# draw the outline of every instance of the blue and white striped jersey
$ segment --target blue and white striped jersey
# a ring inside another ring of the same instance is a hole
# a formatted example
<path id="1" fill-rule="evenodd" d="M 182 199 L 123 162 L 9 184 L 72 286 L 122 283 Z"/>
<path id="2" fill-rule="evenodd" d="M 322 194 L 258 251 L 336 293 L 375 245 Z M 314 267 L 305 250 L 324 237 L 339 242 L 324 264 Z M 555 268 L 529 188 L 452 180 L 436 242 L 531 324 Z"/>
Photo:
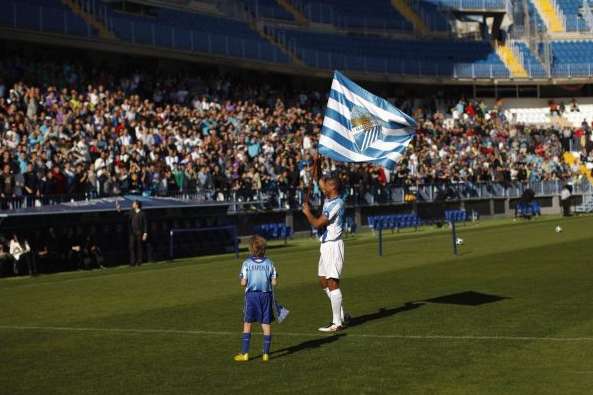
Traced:
<path id="1" fill-rule="evenodd" d="M 246 291 L 251 291 L 272 292 L 272 279 L 277 277 L 277 272 L 271 260 L 265 257 L 249 257 L 243 262 L 239 278 L 247 280 Z"/>
<path id="2" fill-rule="evenodd" d="M 332 241 L 341 239 L 344 225 L 345 207 L 344 201 L 339 196 L 332 199 L 326 199 L 323 206 L 322 214 L 328 218 L 329 222 L 320 238 L 320 242 Z"/>

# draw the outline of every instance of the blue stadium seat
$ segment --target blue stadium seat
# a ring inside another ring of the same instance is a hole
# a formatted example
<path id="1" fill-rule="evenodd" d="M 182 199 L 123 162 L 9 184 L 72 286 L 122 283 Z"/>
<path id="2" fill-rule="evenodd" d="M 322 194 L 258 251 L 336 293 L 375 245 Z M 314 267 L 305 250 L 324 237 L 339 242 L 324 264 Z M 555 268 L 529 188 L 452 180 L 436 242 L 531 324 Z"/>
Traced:
<path id="1" fill-rule="evenodd" d="M 387 1 L 372 0 L 362 3 L 357 0 L 304 0 L 301 4 L 301 10 L 306 17 L 310 20 L 317 23 L 332 24 L 341 27 L 345 27 L 359 29 L 388 29 L 404 31 L 412 31 L 414 26 L 398 13 L 392 5 Z"/>
<path id="2" fill-rule="evenodd" d="M 0 24 L 22 29 L 58 33 L 88 37 L 96 36 L 97 32 L 91 27 L 79 16 L 66 6 L 59 0 L 7 0 L 2 3 L 2 10 L 0 13 Z"/>
<path id="3" fill-rule="evenodd" d="M 464 210 L 446 210 L 445 213 L 445 220 L 448 222 L 464 222 L 468 220 L 468 216 L 466 211 Z"/>
<path id="4" fill-rule="evenodd" d="M 523 65 L 530 76 L 534 78 L 542 78 L 546 76 L 546 72 L 543 65 L 539 59 L 535 56 L 525 43 L 518 41 L 516 45 L 522 55 Z"/>
<path id="5" fill-rule="evenodd" d="M 541 208 L 539 202 L 534 200 L 531 203 L 517 202 L 516 211 L 517 215 L 523 217 L 541 216 Z"/>
<path id="6" fill-rule="evenodd" d="M 398 40 L 368 36 L 359 36 L 285 29 L 270 29 L 271 32 L 283 40 L 291 47 L 297 48 L 297 53 L 307 65 L 318 68 L 351 70 L 412 75 L 429 75 L 452 76 L 457 65 L 469 65 L 465 74 L 457 77 L 507 77 L 509 72 L 488 41 L 454 41 L 436 40 L 426 41 Z M 394 57 L 395 52 L 398 56 Z"/>
<path id="7" fill-rule="evenodd" d="M 591 72 L 591 65 L 593 62 L 593 41 L 589 40 L 581 40 L 577 41 L 572 40 L 551 42 L 550 48 L 552 53 L 552 73 L 556 76 L 562 77 L 575 76 L 589 76 Z"/>
<path id="8" fill-rule="evenodd" d="M 254 226 L 254 233 L 258 234 L 264 237 L 269 240 L 275 240 L 286 239 L 292 236 L 293 232 L 291 227 L 286 225 L 283 223 L 267 223 Z"/>

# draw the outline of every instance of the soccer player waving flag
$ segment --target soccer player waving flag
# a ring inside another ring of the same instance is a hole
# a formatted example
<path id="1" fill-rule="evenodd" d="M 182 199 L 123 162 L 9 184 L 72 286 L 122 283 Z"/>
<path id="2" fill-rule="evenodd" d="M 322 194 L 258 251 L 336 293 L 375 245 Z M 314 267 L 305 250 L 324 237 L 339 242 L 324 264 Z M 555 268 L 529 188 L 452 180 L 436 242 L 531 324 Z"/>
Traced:
<path id="1" fill-rule="evenodd" d="M 335 160 L 345 162 L 370 162 L 390 170 L 394 169 L 396 164 L 403 155 L 407 146 L 415 134 L 416 123 L 413 118 L 405 114 L 386 100 L 372 94 L 348 79 L 340 71 L 335 71 L 319 142 L 319 153 Z"/>
<path id="2" fill-rule="evenodd" d="M 370 93 L 354 83 L 339 72 L 335 71 L 319 142 L 319 153 L 335 160 L 346 162 L 370 162 L 384 167 L 389 170 L 393 170 L 405 151 L 407 146 L 414 136 L 416 124 L 413 119 L 385 100 Z M 321 232 L 320 240 L 321 244 L 318 271 L 320 284 L 330 300 L 332 311 L 332 321 L 326 326 L 318 329 L 323 332 L 335 332 L 341 330 L 348 324 L 350 314 L 344 313 L 340 283 L 344 262 L 344 246 L 342 238 L 345 210 L 345 203 L 340 197 L 339 182 L 337 178 L 327 177 L 320 180 L 319 185 L 326 199 L 320 216 L 314 216 L 308 201 L 304 202 L 303 213 L 310 224 Z M 314 163 L 314 174 L 318 170 Z"/>

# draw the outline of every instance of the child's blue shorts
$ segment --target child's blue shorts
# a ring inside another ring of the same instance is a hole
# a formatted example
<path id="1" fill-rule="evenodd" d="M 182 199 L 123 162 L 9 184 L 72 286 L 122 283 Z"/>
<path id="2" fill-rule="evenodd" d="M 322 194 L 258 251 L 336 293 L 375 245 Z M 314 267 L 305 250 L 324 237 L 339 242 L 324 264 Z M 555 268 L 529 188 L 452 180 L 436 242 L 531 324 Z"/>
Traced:
<path id="1" fill-rule="evenodd" d="M 273 297 L 271 292 L 248 291 L 245 296 L 244 321 L 249 323 L 258 322 L 264 324 L 271 324 L 274 318 L 272 305 L 273 301 Z"/>

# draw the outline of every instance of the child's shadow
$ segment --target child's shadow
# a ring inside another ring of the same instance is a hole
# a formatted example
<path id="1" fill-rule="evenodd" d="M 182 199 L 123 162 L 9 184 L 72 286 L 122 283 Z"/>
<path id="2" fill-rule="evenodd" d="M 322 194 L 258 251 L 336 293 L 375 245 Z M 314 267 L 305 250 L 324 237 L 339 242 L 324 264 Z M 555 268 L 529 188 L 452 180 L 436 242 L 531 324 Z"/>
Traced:
<path id="1" fill-rule="evenodd" d="M 271 353 L 273 357 L 271 358 L 278 358 L 282 357 L 302 351 L 310 349 L 314 349 L 337 341 L 342 337 L 347 335 L 344 333 L 341 333 L 326 337 L 322 337 L 312 340 L 307 341 L 288 347 L 282 349 L 276 350 Z"/>

